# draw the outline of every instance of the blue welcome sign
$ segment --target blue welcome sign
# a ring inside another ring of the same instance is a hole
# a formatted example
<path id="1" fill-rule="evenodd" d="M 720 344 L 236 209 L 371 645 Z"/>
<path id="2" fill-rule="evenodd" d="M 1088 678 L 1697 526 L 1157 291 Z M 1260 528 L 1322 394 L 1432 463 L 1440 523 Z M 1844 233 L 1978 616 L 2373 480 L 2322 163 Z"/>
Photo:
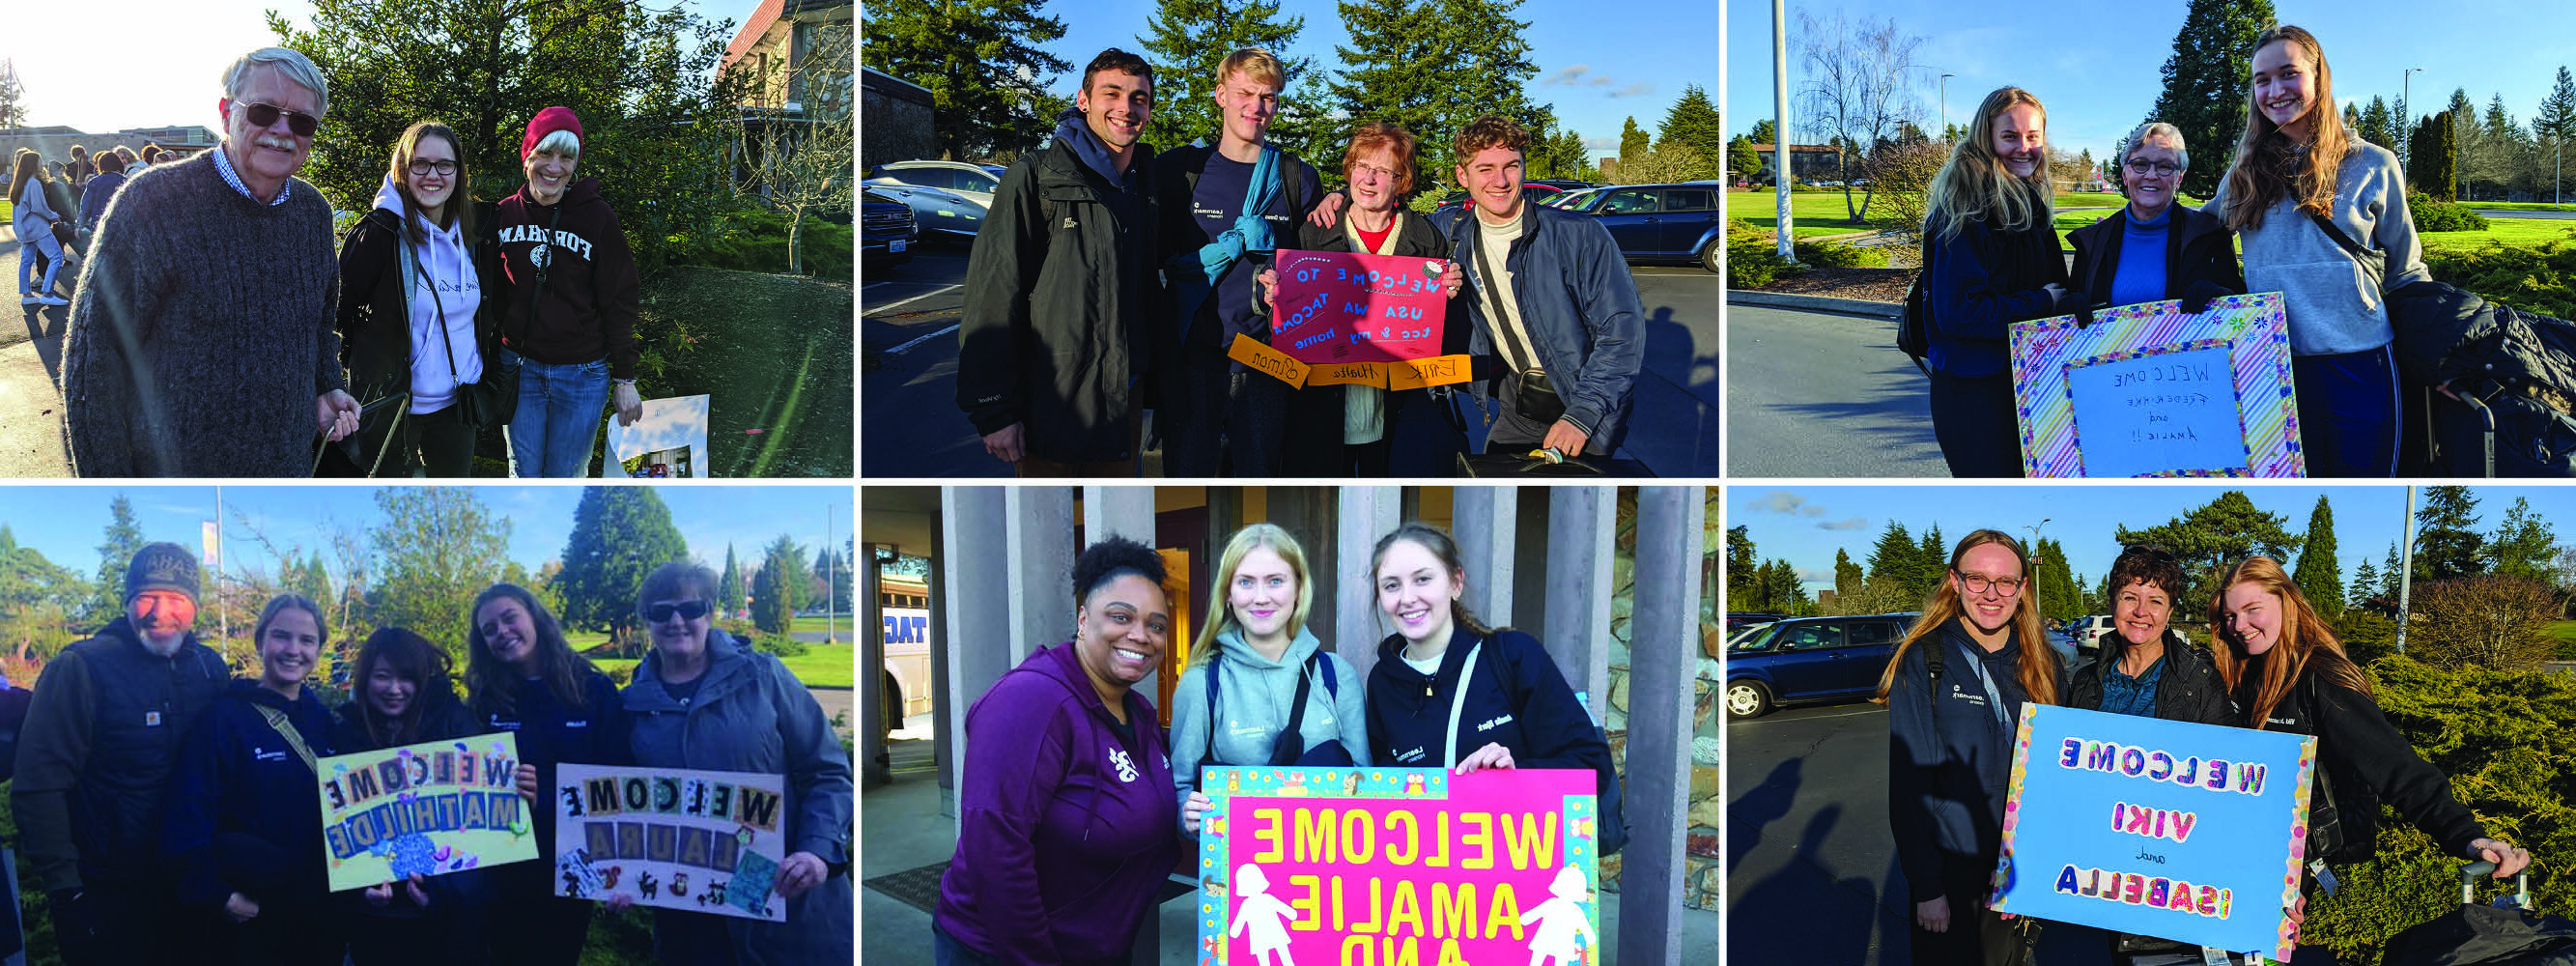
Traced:
<path id="1" fill-rule="evenodd" d="M 2029 704 L 2019 722 L 1991 905 L 1995 910 L 2289 960 L 2293 950 L 2285 913 L 2298 894 L 2316 741 L 2313 737 L 2171 721 Z"/>

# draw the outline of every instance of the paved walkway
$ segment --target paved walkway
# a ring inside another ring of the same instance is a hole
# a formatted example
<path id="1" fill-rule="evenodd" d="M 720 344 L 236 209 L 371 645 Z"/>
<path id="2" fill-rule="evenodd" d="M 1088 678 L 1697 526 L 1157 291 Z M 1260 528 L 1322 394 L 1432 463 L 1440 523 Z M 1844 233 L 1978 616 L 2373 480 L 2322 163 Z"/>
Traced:
<path id="1" fill-rule="evenodd" d="M 3 304 L 17 311 L 14 324 L 0 325 L 0 477 L 69 477 L 72 470 L 62 434 L 62 404 L 58 383 L 62 338 L 69 316 L 69 307 L 22 306 L 13 299 Z M 0 228 L 0 271 L 5 271 L 12 293 L 16 292 L 20 266 L 20 246 Z M 56 293 L 69 299 L 72 289 L 71 278 L 57 277 Z"/>

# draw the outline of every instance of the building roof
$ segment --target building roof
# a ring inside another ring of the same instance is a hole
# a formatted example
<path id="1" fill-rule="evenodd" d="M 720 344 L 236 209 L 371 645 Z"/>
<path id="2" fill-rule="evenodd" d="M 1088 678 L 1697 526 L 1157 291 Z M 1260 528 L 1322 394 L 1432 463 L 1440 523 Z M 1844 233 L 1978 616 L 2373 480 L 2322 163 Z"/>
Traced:
<path id="1" fill-rule="evenodd" d="M 720 66 L 729 66 L 761 43 L 776 24 L 783 20 L 792 23 L 807 14 L 850 8 L 853 4 L 844 0 L 762 0 L 730 41 Z"/>

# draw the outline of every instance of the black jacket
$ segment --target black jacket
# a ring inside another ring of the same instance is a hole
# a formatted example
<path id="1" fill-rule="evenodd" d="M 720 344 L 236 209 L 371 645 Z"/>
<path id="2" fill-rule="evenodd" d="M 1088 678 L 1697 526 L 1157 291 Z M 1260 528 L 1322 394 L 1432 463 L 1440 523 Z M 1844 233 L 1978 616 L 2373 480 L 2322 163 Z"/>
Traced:
<path id="1" fill-rule="evenodd" d="M 1158 300 L 1152 283 L 1157 232 L 1147 181 L 1153 162 L 1152 148 L 1138 143 L 1123 185 L 1113 183 L 1082 161 L 1061 132 L 1046 148 L 1023 157 L 1004 172 L 969 257 L 961 331 L 956 401 L 980 435 L 1022 423 L 1028 453 L 1064 463 L 1131 458 L 1127 417 L 1142 401 L 1140 378 L 1151 373 L 1154 340 L 1148 338 L 1146 317 Z"/>
<path id="2" fill-rule="evenodd" d="M 347 369 L 348 391 L 363 404 L 410 391 L 413 341 L 402 271 L 401 215 L 381 207 L 373 209 L 347 233 L 340 257 L 341 284 L 335 325 L 342 339 L 341 364 Z M 500 245 L 492 232 L 478 230 L 470 239 L 478 283 L 487 297 L 475 306 L 446 305 L 451 315 L 469 311 L 474 315 L 474 345 L 456 347 L 464 353 L 482 352 L 486 376 L 499 371 L 493 350 L 499 347 L 498 329 L 501 301 L 489 295 L 509 292 L 509 282 L 500 270 Z M 388 404 L 364 415 L 358 438 L 363 441 L 383 441 L 399 407 Z M 477 204 L 476 225 L 487 226 L 498 220 L 496 205 Z M 372 450 L 367 451 L 365 462 L 374 463 Z"/>
<path id="3" fill-rule="evenodd" d="M 2320 766 L 2311 791 L 2312 814 L 2328 802 L 2322 784 L 2331 778 L 2334 804 L 2344 826 L 2344 849 L 2325 858 L 2336 865 L 2366 860 L 2375 853 L 2380 802 L 2390 804 L 2450 856 L 2474 859 L 2469 843 L 2485 835 L 2475 816 L 2453 798 L 2447 777 L 2418 754 L 2404 736 L 2389 723 L 2373 698 L 2320 677 L 2318 661 L 2309 661 L 2300 678 L 2260 724 L 2261 729 L 2318 736 Z M 2266 657 L 2249 658 L 2234 697 L 2246 715 L 2252 715 Z"/>
<path id="4" fill-rule="evenodd" d="M 2163 230 L 2166 241 L 2164 299 L 2244 293 L 2246 287 L 2233 243 L 2234 233 L 2216 216 L 2179 204 L 2167 208 L 2169 217 Z M 2089 305 L 2108 305 L 2125 237 L 2126 208 L 2089 226 L 2073 231 L 2067 238 L 2075 253 L 2070 288 L 2084 294 Z"/>
<path id="5" fill-rule="evenodd" d="M 635 760 L 630 745 L 631 721 L 614 682 L 603 673 L 591 672 L 580 677 L 583 708 L 573 708 L 561 702 L 542 680 L 521 680 L 512 689 L 512 711 L 504 712 L 488 706 L 472 717 L 474 733 L 513 732 L 521 763 L 536 766 L 538 788 L 553 788 L 556 765 L 565 762 L 606 765 L 629 765 Z M 553 849 L 555 816 L 552 808 L 531 809 L 539 850 L 549 861 L 530 864 L 537 879 L 544 880 Z"/>
<path id="6" fill-rule="evenodd" d="M 1435 676 L 1424 676 L 1401 659 L 1406 640 L 1392 634 L 1382 642 L 1369 678 L 1366 705 L 1372 762 L 1397 767 L 1434 767 L 1463 758 L 1489 742 L 1510 750 L 1516 767 L 1598 769 L 1609 761 L 1609 750 L 1552 659 L 1532 636 L 1508 629 L 1484 636 L 1476 673 L 1462 684 L 1459 678 L 1468 652 L 1480 638 L 1459 626 L 1454 632 Z M 1444 755 L 1440 746 L 1446 736 L 1453 696 L 1461 686 L 1468 688 L 1459 717 L 1454 759 Z"/>
<path id="7" fill-rule="evenodd" d="M 1890 733 L 1888 768 L 1889 824 L 1913 902 L 1941 896 L 1946 864 L 1963 861 L 1990 870 L 2000 849 L 2001 823 L 2010 780 L 2013 736 L 2022 706 L 2030 699 L 2017 678 L 2021 641 L 2011 632 L 2004 647 L 1990 654 L 1974 642 L 1956 617 L 1904 648 L 1887 699 Z M 1927 652 L 1942 648 L 1944 670 L 1938 683 L 1930 679 Z M 2003 707 L 1997 709 L 1984 684 L 1990 680 Z"/>
<path id="8" fill-rule="evenodd" d="M 308 687 L 293 702 L 251 680 L 233 680 L 190 728 L 173 784 L 169 817 L 163 828 L 163 849 L 180 867 L 182 905 L 209 915 L 219 910 L 229 893 L 239 891 L 266 907 L 274 903 L 300 907 L 321 903 L 327 889 L 316 771 L 262 715 L 261 707 L 281 711 L 316 760 L 336 753 L 329 743 L 330 715 Z M 267 846 L 263 849 L 236 850 L 225 841 L 245 836 Z"/>
<path id="9" fill-rule="evenodd" d="M 2162 670 L 2156 689 L 2156 719 L 2236 727 L 2241 718 L 2208 650 L 2190 643 L 2179 632 L 2168 630 Z M 2103 635 L 2097 658 L 2074 669 L 2065 706 L 2099 711 L 2105 694 L 2104 680 L 2108 667 L 2115 667 L 2132 645 L 2115 632 Z"/>
<path id="10" fill-rule="evenodd" d="M 1955 236 L 1942 240 L 1937 213 L 1927 220 L 1924 236 L 1924 294 L 1929 317 L 1927 365 L 1957 379 L 2005 375 L 2009 366 L 2009 330 L 2011 323 L 2052 317 L 2079 309 L 2082 299 L 2072 288 L 2055 297 L 2043 290 L 2049 284 L 2069 281 L 2063 254 L 2054 228 L 2043 218 L 2020 230 L 2002 230 L 1983 217 L 1966 222 Z"/>
<path id="11" fill-rule="evenodd" d="M 222 657 L 189 636 L 168 659 L 152 655 L 137 638 L 128 618 L 118 617 L 90 638 L 73 644 L 57 656 L 37 685 L 21 737 L 12 802 L 30 863 L 49 890 L 97 882 L 145 884 L 167 880 L 158 845 L 165 806 L 186 729 L 224 687 L 230 672 Z"/>

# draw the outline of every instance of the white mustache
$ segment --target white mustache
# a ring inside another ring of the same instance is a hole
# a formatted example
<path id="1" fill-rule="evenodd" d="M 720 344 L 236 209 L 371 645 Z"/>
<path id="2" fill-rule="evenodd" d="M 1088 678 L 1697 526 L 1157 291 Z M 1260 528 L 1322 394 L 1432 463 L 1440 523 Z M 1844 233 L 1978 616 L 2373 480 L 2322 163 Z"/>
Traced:
<path id="1" fill-rule="evenodd" d="M 296 145 L 291 141 L 281 141 L 272 136 L 263 135 L 254 139 L 255 146 L 273 148 L 290 152 L 296 150 Z"/>

